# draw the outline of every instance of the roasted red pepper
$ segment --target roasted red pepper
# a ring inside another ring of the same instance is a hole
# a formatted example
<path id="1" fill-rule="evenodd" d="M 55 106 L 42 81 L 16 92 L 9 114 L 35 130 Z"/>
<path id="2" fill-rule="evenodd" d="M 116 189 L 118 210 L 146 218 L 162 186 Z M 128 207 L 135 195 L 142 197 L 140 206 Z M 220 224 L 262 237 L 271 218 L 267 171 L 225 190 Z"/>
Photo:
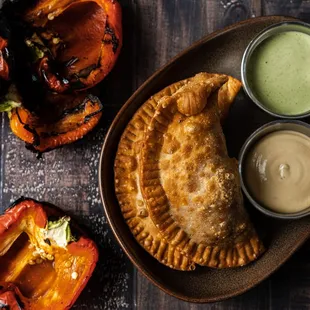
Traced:
<path id="1" fill-rule="evenodd" d="M 98 251 L 95 243 L 74 226 L 80 236 L 73 236 L 71 231 L 72 225 L 69 217 L 63 215 L 61 211 L 43 203 L 27 198 L 23 198 L 18 201 L 0 217 L 0 308 L 33 310 L 50 309 L 56 310 L 69 309 L 76 300 L 90 278 L 98 260 Z"/>
<path id="2" fill-rule="evenodd" d="M 7 48 L 8 43 L 7 40 L 1 37 L 0 38 L 0 78 L 1 78 L 7 81 L 9 78 L 9 67 L 6 60 Z"/>
<path id="3" fill-rule="evenodd" d="M 3 283 L 3 285 L 0 285 L 0 309 L 18 310 L 25 309 L 29 309 L 30 307 L 30 302 L 23 296 L 22 295 L 18 288 L 12 283 Z"/>
<path id="4" fill-rule="evenodd" d="M 12 58 L 11 52 L 9 46 L 10 36 L 10 32 L 7 20 L 4 15 L 0 12 L 0 96 L 1 96 L 5 95 L 10 85 L 11 77 L 11 69 L 13 57 Z M 0 106 L 0 110 L 1 112 L 1 108 Z"/>
<path id="5" fill-rule="evenodd" d="M 102 115 L 102 105 L 99 99 L 82 91 L 92 87 L 98 83 L 110 72 L 118 57 L 122 44 L 121 6 L 116 0 L 36 0 L 28 2 L 17 0 L 5 2 L 0 12 L 0 112 L 9 111 L 10 125 L 13 133 L 26 142 L 27 147 L 40 153 L 71 143 L 82 138 L 97 125 Z M 14 65 L 7 63 L 1 53 L 9 43 Z M 8 73 L 12 72 L 11 87 L 4 82 Z M 10 40 L 1 40 L 4 27 L 9 34 Z M 68 102 L 75 102 L 75 106 L 68 108 Z M 7 86 L 1 94 L 2 84 Z"/>
<path id="6" fill-rule="evenodd" d="M 32 37 L 27 38 L 26 42 L 30 47 L 36 50 L 38 60 L 38 73 L 49 89 L 60 93 L 70 90 L 79 90 L 92 87 L 101 81 L 112 69 L 119 55 L 122 44 L 122 34 L 121 7 L 117 0 L 62 0 L 58 1 L 44 0 L 40 0 L 31 8 L 24 13 L 23 18 L 26 23 L 31 26 L 33 33 Z"/>
<path id="7" fill-rule="evenodd" d="M 13 133 L 21 139 L 26 142 L 27 147 L 34 151 L 37 151 L 42 153 L 75 141 L 82 138 L 98 124 L 102 114 L 102 105 L 99 99 L 95 96 L 87 95 L 85 99 L 80 100 L 85 96 L 75 97 L 71 100 L 77 99 L 77 101 L 82 100 L 74 107 L 67 108 L 64 104 L 67 99 L 66 96 L 61 97 L 57 96 L 57 101 L 62 101 L 63 105 L 59 107 L 54 102 L 54 110 L 50 107 L 46 109 L 40 117 L 32 113 L 28 109 L 21 107 L 12 109 L 12 110 L 9 116 L 11 129 Z"/>

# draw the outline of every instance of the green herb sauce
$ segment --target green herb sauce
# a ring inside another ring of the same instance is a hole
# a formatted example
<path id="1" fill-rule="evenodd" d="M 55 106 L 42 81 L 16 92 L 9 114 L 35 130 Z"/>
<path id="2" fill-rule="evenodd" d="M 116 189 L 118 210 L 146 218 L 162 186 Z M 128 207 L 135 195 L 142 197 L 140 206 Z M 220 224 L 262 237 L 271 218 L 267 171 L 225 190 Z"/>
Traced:
<path id="1" fill-rule="evenodd" d="M 310 35 L 301 32 L 293 31 L 288 31 L 277 34 L 267 39 L 260 44 L 253 53 L 249 62 L 249 69 L 247 76 L 252 90 L 254 94 L 267 109 L 278 114 L 289 115 L 296 115 L 308 112 L 310 109 Z"/>

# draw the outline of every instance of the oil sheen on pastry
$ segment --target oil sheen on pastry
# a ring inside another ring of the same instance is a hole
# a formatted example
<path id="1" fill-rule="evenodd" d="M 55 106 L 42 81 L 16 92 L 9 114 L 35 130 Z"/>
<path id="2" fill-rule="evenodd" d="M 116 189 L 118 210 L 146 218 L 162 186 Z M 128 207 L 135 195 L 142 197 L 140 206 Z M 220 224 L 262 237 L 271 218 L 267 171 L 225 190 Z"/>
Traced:
<path id="1" fill-rule="evenodd" d="M 140 176 L 141 189 L 151 217 L 156 226 L 167 240 L 195 262 L 201 265 L 220 268 L 242 266 L 256 259 L 263 252 L 263 247 L 244 208 L 236 160 L 229 158 L 221 123 L 241 86 L 239 81 L 231 77 L 225 79 L 221 76 L 213 77 L 207 74 L 201 73 L 173 94 L 161 98 L 154 115 L 146 130 L 140 163 L 141 167 Z M 219 90 L 214 92 L 214 88 L 218 88 L 221 83 Z"/>

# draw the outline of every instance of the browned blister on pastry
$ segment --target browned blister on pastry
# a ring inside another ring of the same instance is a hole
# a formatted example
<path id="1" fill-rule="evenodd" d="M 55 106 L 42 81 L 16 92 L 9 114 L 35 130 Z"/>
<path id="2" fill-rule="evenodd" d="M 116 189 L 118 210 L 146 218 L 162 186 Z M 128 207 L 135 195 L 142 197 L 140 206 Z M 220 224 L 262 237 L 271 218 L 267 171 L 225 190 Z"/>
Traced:
<path id="1" fill-rule="evenodd" d="M 164 96 L 169 96 L 175 92 L 181 87 L 186 84 L 190 80 L 183 80 L 168 87 L 152 97 L 140 108 L 126 128 L 121 138 L 116 157 L 114 170 L 115 174 L 115 184 L 116 194 L 124 217 L 130 229 L 138 242 L 152 255 L 160 262 L 172 268 L 186 271 L 195 269 L 195 264 L 186 255 L 182 255 L 174 246 L 169 244 L 163 237 L 151 219 L 140 189 L 139 174 L 139 155 L 143 143 L 144 131 L 150 122 L 153 116 L 159 100 Z"/>
<path id="2" fill-rule="evenodd" d="M 242 85 L 239 81 L 230 77 L 220 75 L 212 76 L 203 73 L 198 75 L 189 83 L 185 85 L 172 95 L 162 98 L 145 133 L 144 145 L 141 152 L 140 169 L 140 182 L 143 195 L 147 203 L 148 210 L 153 221 L 167 240 L 195 262 L 201 265 L 220 268 L 242 266 L 256 259 L 263 252 L 263 247 L 244 208 L 236 160 L 229 158 L 221 125 L 221 118 L 225 117 L 230 106 Z"/>

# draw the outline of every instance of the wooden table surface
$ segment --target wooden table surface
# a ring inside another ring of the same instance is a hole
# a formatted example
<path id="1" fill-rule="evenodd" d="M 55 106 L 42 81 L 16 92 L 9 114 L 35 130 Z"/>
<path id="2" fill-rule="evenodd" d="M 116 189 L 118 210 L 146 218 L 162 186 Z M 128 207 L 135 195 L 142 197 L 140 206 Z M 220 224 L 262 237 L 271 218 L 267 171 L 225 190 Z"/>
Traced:
<path id="1" fill-rule="evenodd" d="M 239 310 L 292 309 L 297 310 L 310 309 L 310 242 L 306 243 L 284 266 L 267 280 L 243 295 L 226 301 L 208 305 L 198 305 L 186 303 L 169 296 L 162 292 L 137 272 L 117 244 L 105 219 L 99 195 L 97 180 L 97 172 L 99 156 L 105 134 L 113 118 L 119 109 L 141 83 L 166 62 L 193 42 L 211 32 L 241 20 L 262 15 L 291 15 L 310 22 L 310 0 L 301 0 L 120 0 L 123 10 L 124 46 L 117 66 L 101 86 L 102 97 L 105 108 L 100 126 L 83 140 L 46 154 L 39 160 L 31 153 L 24 148 L 24 144 L 10 132 L 6 114 L 2 115 L 0 128 L 1 150 L 0 158 L 1 180 L 1 209 L 5 209 L 10 203 L 22 195 L 56 204 L 74 215 L 81 223 L 86 225 L 99 245 L 101 254 L 100 262 L 93 277 L 74 307 L 74 309 L 185 309 Z"/>

